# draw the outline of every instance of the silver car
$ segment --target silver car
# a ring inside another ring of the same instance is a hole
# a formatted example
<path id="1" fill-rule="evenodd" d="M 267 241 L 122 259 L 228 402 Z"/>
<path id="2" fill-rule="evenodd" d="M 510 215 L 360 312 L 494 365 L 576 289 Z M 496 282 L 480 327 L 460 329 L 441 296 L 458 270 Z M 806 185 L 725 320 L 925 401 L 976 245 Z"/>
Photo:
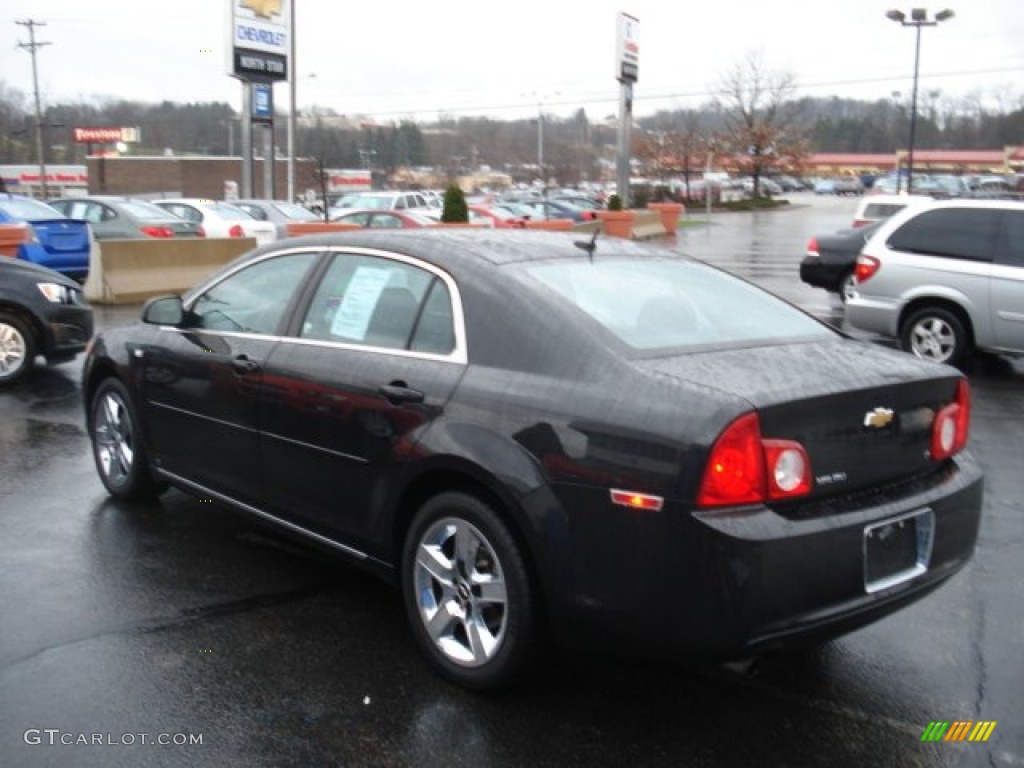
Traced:
<path id="1" fill-rule="evenodd" d="M 925 359 L 967 367 L 976 350 L 1024 355 L 1024 203 L 998 200 L 950 200 L 906 209 L 885 222 L 865 245 L 856 263 L 857 286 L 846 306 L 846 318 L 853 327 L 899 339 L 903 349 Z"/>

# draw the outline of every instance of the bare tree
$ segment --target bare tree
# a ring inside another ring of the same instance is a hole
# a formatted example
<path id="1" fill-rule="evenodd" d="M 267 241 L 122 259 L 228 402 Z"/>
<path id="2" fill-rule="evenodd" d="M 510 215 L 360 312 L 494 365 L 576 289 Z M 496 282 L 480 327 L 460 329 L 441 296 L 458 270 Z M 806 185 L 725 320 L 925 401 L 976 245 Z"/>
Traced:
<path id="1" fill-rule="evenodd" d="M 800 112 L 799 103 L 794 98 L 796 87 L 795 77 L 791 73 L 767 71 L 759 52 L 749 52 L 723 78 L 715 104 L 721 111 L 725 126 L 722 138 L 735 154 L 737 164 L 753 177 L 755 196 L 760 196 L 760 180 L 766 170 L 782 165 L 782 158 L 793 155 L 802 139 L 803 133 L 799 120 Z"/>

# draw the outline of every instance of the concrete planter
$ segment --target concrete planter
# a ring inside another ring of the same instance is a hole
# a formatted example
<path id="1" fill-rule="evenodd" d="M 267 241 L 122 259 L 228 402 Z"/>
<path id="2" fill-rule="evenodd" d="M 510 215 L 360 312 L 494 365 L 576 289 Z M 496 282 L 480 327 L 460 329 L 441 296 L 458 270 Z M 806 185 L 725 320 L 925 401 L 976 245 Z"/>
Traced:
<path id="1" fill-rule="evenodd" d="M 602 210 L 596 212 L 602 224 L 605 233 L 609 236 L 627 239 L 631 239 L 632 235 L 633 222 L 635 217 L 634 211 L 630 210 Z"/>
<path id="2" fill-rule="evenodd" d="M 675 235 L 677 230 L 679 221 L 685 211 L 685 207 L 683 204 L 671 202 L 655 202 L 648 204 L 647 208 L 659 213 L 666 234 Z"/>
<path id="3" fill-rule="evenodd" d="M 527 220 L 525 223 L 525 229 L 552 231 L 570 231 L 574 229 L 575 223 L 570 219 L 548 219 L 546 220 Z"/>
<path id="4" fill-rule="evenodd" d="M 19 224 L 12 225 L 0 225 L 0 256 L 16 257 L 18 247 L 28 240 L 28 229 L 27 225 Z"/>

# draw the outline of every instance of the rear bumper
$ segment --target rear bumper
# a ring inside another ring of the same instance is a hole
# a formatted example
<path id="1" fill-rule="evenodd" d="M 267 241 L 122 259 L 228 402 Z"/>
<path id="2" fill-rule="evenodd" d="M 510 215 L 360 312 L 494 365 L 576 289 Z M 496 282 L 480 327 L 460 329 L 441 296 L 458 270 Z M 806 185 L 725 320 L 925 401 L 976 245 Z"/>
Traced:
<path id="1" fill-rule="evenodd" d="M 844 273 L 849 269 L 849 265 L 826 264 L 819 256 L 806 255 L 800 266 L 800 276 L 802 281 L 812 286 L 835 292 L 839 292 L 839 283 Z"/>
<path id="2" fill-rule="evenodd" d="M 846 318 L 848 323 L 854 327 L 859 329 L 889 336 L 894 338 L 899 336 L 899 319 L 901 308 L 900 302 L 889 299 L 866 296 L 858 291 L 857 295 L 846 303 Z"/>
<path id="3" fill-rule="evenodd" d="M 630 513 L 601 536 L 608 553 L 590 562 L 581 564 L 578 550 L 571 557 L 586 586 L 567 595 L 561 614 L 571 620 L 551 619 L 563 643 L 626 655 L 693 661 L 733 658 L 803 641 L 813 641 L 839 635 L 879 619 L 927 595 L 968 563 L 975 549 L 983 495 L 983 473 L 969 454 L 962 454 L 923 490 L 919 488 L 895 499 L 889 491 L 850 502 L 836 501 L 831 514 L 804 520 L 787 519 L 767 507 L 752 507 L 712 515 L 666 506 L 662 512 L 642 518 Z M 865 563 L 866 527 L 928 509 L 935 524 L 927 565 L 924 571 L 892 586 L 869 590 Z M 614 563 L 608 556 L 616 549 L 621 558 Z"/>

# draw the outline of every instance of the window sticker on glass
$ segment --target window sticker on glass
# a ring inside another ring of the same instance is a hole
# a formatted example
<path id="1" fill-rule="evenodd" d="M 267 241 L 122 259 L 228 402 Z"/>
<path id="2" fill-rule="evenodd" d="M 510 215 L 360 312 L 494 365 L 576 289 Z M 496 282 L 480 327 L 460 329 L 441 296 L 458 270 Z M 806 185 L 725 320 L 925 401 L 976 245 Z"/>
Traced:
<path id="1" fill-rule="evenodd" d="M 331 335 L 357 340 L 364 340 L 371 317 L 381 294 L 391 277 L 391 270 L 360 266 L 355 272 L 347 288 L 344 299 L 333 320 L 331 327 Z"/>

